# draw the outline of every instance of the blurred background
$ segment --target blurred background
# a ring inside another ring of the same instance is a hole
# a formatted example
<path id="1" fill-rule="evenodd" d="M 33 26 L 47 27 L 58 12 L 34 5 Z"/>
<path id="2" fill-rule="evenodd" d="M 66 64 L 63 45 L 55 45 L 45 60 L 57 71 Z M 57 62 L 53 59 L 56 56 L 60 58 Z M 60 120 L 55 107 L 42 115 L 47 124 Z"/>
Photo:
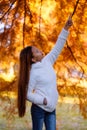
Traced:
<path id="1" fill-rule="evenodd" d="M 70 29 L 70 33 L 65 45 L 57 61 L 54 66 L 57 77 L 58 90 L 59 94 L 59 98 L 57 108 L 57 130 L 87 130 L 87 72 L 87 0 L 77 0 L 79 1 L 73 0 L 33 0 L 0 0 L 0 130 L 31 130 L 31 126 L 30 107 L 31 103 L 27 102 L 27 108 L 25 117 L 21 119 L 18 117 L 17 108 L 17 84 L 19 64 L 19 56 L 21 49 L 29 45 L 33 45 L 44 51 L 46 55 L 50 51 L 55 44 L 59 34 L 63 27 L 66 21 L 75 8 L 77 2 L 77 7 L 74 13 L 73 18 L 73 25 Z"/>

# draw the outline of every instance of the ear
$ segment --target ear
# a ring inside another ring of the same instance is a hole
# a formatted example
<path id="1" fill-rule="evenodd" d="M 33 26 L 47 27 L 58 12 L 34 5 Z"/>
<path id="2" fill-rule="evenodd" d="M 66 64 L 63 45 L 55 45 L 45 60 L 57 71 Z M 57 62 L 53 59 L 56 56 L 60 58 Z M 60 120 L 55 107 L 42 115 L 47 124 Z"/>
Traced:
<path id="1" fill-rule="evenodd" d="M 32 58 L 32 62 L 36 62 L 36 59 L 34 58 Z"/>

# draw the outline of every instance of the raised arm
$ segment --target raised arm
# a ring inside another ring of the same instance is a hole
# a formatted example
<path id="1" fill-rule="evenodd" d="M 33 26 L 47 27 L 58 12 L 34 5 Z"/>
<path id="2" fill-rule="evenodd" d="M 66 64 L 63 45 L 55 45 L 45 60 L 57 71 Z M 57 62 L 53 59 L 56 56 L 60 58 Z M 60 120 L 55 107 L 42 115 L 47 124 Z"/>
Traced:
<path id="1" fill-rule="evenodd" d="M 54 64 L 54 63 L 58 57 L 61 52 L 63 47 L 64 47 L 65 42 L 69 33 L 69 31 L 68 31 L 70 27 L 71 27 L 73 23 L 72 22 L 71 15 L 70 15 L 64 26 L 64 27 L 59 35 L 55 45 L 53 49 L 46 55 L 44 59 L 48 60 L 48 61 L 52 63 L 50 64 Z"/>

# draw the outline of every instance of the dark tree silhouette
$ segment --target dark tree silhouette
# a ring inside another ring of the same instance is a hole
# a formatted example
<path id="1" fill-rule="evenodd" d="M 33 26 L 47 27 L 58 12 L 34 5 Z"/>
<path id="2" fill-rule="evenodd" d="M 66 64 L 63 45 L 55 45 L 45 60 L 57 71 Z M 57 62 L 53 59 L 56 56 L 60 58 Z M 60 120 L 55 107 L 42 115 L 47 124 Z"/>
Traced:
<path id="1" fill-rule="evenodd" d="M 72 29 L 71 27 L 71 32 L 69 37 L 60 56 L 58 60 L 54 66 L 57 72 L 59 84 L 58 87 L 59 94 L 62 96 L 77 96 L 79 99 L 80 104 L 79 106 L 83 116 L 87 118 L 87 112 L 86 108 L 87 100 L 86 96 L 87 94 L 86 86 L 82 86 L 85 84 L 80 85 L 80 82 L 87 81 L 87 48 L 86 34 L 87 30 L 87 19 L 86 15 L 87 11 L 87 0 L 80 0 L 75 1 L 65 0 L 58 1 L 58 0 L 53 1 L 49 0 L 49 1 L 42 0 L 38 2 L 37 0 L 1 0 L 0 3 L 0 62 L 1 60 L 0 66 L 1 70 L 0 71 L 0 91 L 17 91 L 17 86 L 16 88 L 17 81 L 18 61 L 19 53 L 21 49 L 28 45 L 34 45 L 38 47 L 43 50 L 46 54 L 50 51 L 56 41 L 57 37 L 63 26 L 69 14 L 72 13 L 72 17 L 74 22 Z M 7 73 L 10 68 L 11 63 L 15 64 L 12 66 L 14 70 L 15 76 L 15 78 L 10 82 L 4 81 L 6 80 L 2 78 L 2 73 Z M 60 82 L 60 81 L 62 78 L 62 86 Z M 77 82 L 74 82 L 75 79 L 77 79 Z M 68 84 L 71 83 L 71 85 Z"/>

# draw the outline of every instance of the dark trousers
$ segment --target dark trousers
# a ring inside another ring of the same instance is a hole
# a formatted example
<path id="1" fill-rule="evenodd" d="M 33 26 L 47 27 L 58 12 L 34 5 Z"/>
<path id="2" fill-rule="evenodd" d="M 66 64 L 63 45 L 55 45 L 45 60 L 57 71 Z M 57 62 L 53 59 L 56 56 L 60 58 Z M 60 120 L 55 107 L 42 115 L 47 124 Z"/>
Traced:
<path id="1" fill-rule="evenodd" d="M 45 123 L 45 126 L 46 130 L 56 130 L 56 117 L 55 110 L 52 112 L 48 112 L 46 111 L 34 104 L 32 104 L 31 109 L 32 124 L 32 130 L 42 130 L 43 126 L 43 123 Z"/>

